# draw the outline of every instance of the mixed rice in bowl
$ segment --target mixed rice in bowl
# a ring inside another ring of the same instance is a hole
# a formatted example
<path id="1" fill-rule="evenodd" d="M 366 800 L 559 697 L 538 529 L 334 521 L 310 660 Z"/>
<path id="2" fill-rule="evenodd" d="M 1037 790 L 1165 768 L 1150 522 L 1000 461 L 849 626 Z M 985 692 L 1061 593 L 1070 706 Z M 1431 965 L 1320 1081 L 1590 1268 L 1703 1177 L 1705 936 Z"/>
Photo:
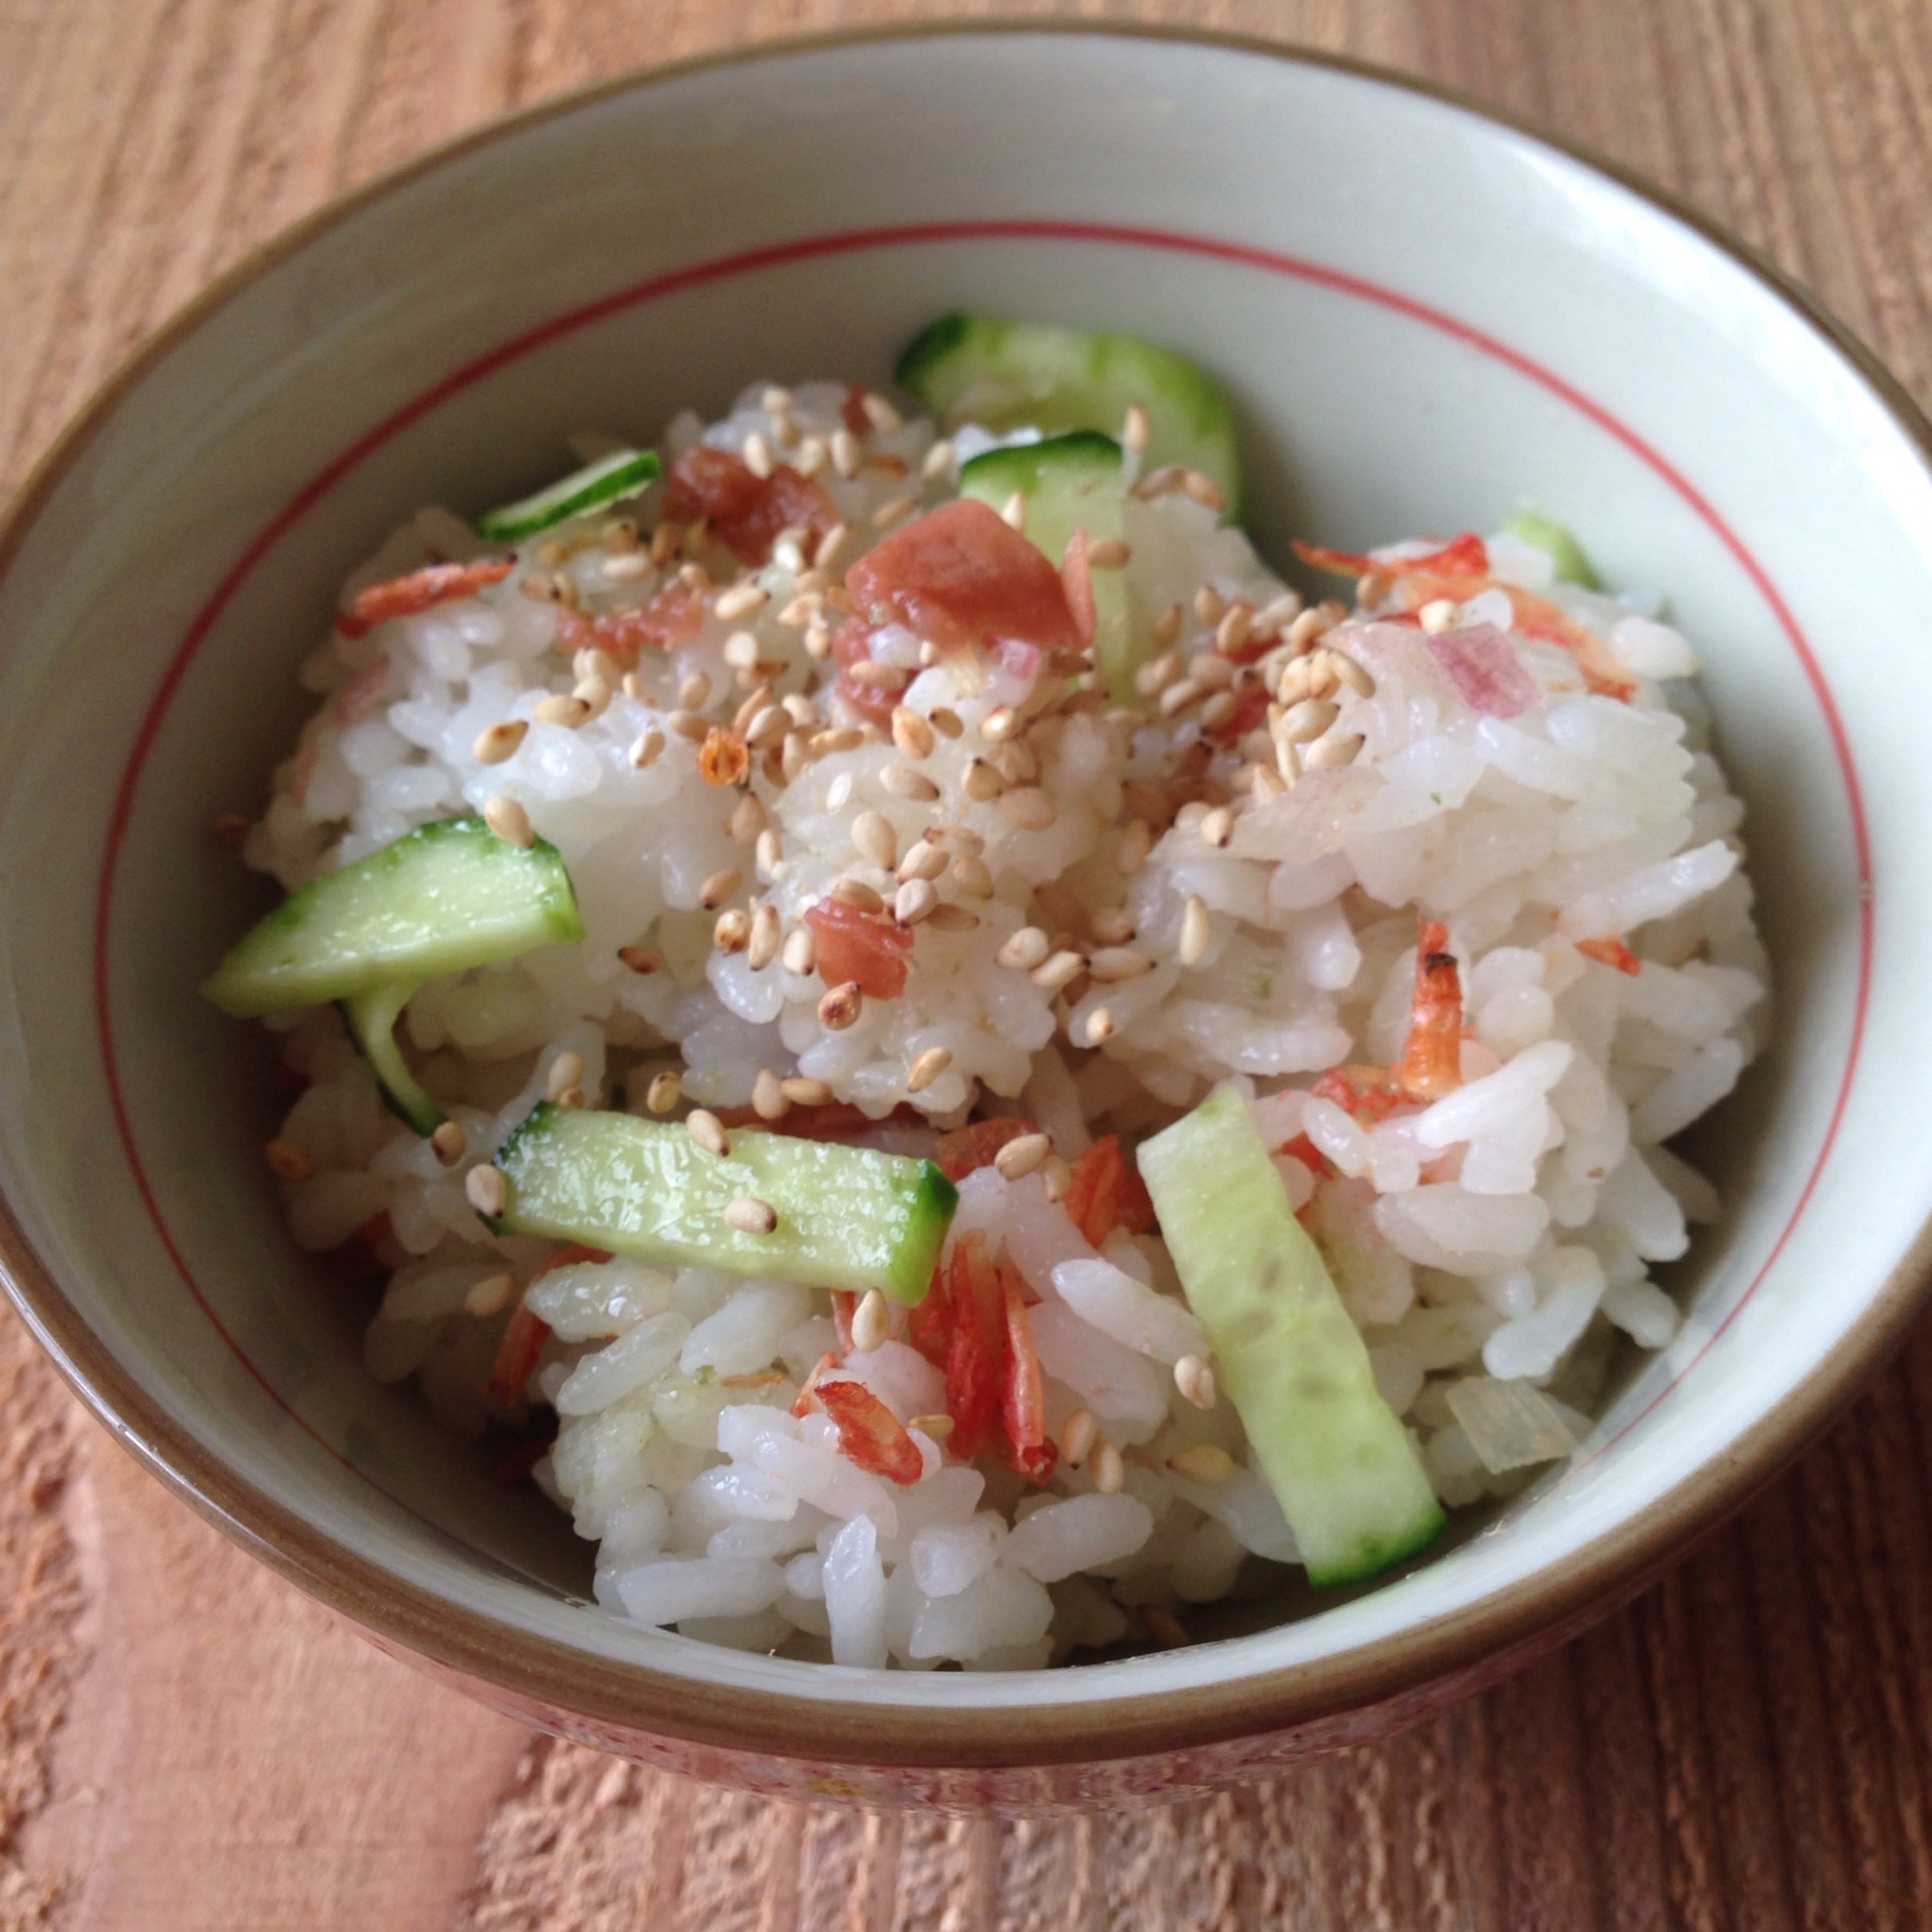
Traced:
<path id="1" fill-rule="evenodd" d="M 843 383 L 750 388 L 722 421 L 674 420 L 659 457 L 581 439 L 585 470 L 478 526 L 426 509 L 348 582 L 337 626 L 301 669 L 320 701 L 242 851 L 293 894 L 210 982 L 224 1006 L 265 1015 L 298 1095 L 269 1151 L 300 1247 L 355 1255 L 387 1277 L 364 1353 L 378 1379 L 415 1379 L 440 1421 L 501 1446 L 597 1544 L 595 1596 L 610 1613 L 734 1646 L 869 1667 L 1023 1668 L 1187 1636 L 1189 1613 L 1279 1564 L 1351 1582 L 1427 1547 L 1447 1509 L 1511 1494 L 1583 1440 L 1620 1341 L 1662 1347 L 1681 1316 L 1652 1275 L 1718 1208 L 1712 1187 L 1663 1144 L 1727 1094 L 1758 1046 L 1767 979 L 1729 791 L 1677 631 L 1593 587 L 1574 541 L 1534 516 L 1502 532 L 1303 558 L 1354 582 L 1353 602 L 1303 603 L 1242 535 L 1226 412 L 1196 372 L 1145 345 L 952 319 L 920 338 L 900 373 L 925 415 Z"/>

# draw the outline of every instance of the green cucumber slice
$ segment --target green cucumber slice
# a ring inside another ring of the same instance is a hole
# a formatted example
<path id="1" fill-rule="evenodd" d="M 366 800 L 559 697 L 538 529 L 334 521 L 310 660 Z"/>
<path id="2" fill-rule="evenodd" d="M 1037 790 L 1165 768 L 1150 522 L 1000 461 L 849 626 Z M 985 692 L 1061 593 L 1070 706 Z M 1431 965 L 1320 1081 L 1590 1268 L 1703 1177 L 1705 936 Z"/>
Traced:
<path id="1" fill-rule="evenodd" d="M 1212 1340 L 1222 1378 L 1301 1549 L 1311 1582 L 1326 1586 L 1365 1580 L 1429 1545 L 1446 1520 L 1408 1435 L 1377 1388 L 1365 1347 L 1338 1295 L 1318 1248 L 1297 1221 L 1240 1093 L 1225 1088 L 1138 1150 L 1140 1166 L 1189 1302 Z"/>
<path id="2" fill-rule="evenodd" d="M 1048 434 L 1084 429 L 1118 435 L 1129 406 L 1139 401 L 1149 412 L 1152 435 L 1144 462 L 1149 469 L 1178 463 L 1205 471 L 1221 490 L 1231 520 L 1238 511 L 1240 479 L 1232 416 L 1225 398 L 1198 366 L 1176 352 L 1131 336 L 955 313 L 931 323 L 904 351 L 896 370 L 897 383 L 952 429 L 970 420 L 997 432 L 1032 425 Z"/>
<path id="3" fill-rule="evenodd" d="M 526 850 L 497 838 L 478 816 L 431 822 L 358 862 L 311 881 L 255 925 L 230 952 L 201 991 L 222 1009 L 239 1018 L 357 996 L 510 958 L 544 944 L 580 940 L 584 933 L 570 882 L 556 849 L 540 838 Z"/>
<path id="4" fill-rule="evenodd" d="M 1121 446 L 1111 437 L 1082 429 L 1029 444 L 989 449 L 961 467 L 959 490 L 1001 509 L 1016 490 L 1026 497 L 1025 534 L 1058 568 L 1076 528 L 1085 528 L 1090 541 L 1124 537 L 1125 489 Z M 1092 574 L 1096 621 L 1095 657 L 1115 702 L 1134 703 L 1133 673 L 1136 667 L 1125 572 L 1102 569 Z"/>
<path id="5" fill-rule="evenodd" d="M 1536 511 L 1524 509 L 1504 520 L 1502 529 L 1533 547 L 1545 551 L 1552 559 L 1557 580 L 1596 591 L 1603 588 L 1599 578 L 1574 534 L 1565 526 Z"/>
<path id="6" fill-rule="evenodd" d="M 394 1024 L 417 988 L 413 983 L 384 986 L 338 1003 L 352 1037 L 368 1062 L 392 1111 L 417 1133 L 427 1138 L 444 1122 L 446 1116 L 411 1071 L 393 1036 Z"/>
<path id="7" fill-rule="evenodd" d="M 733 1273 L 862 1293 L 873 1287 L 909 1307 L 923 1301 L 956 1205 L 957 1189 L 931 1162 L 773 1133 L 733 1130 L 724 1158 L 703 1149 L 684 1126 L 617 1113 L 567 1109 L 543 1101 L 506 1142 L 496 1161 L 506 1181 L 505 1208 L 493 1229 L 565 1239 L 660 1264 L 710 1266 Z M 779 1219 L 769 1235 L 743 1232 L 725 1220 L 726 1208 L 745 1197 L 771 1205 Z"/>
<path id="8" fill-rule="evenodd" d="M 569 474 L 557 482 L 523 499 L 487 512 L 477 520 L 477 531 L 487 541 L 501 543 L 518 541 L 570 519 L 637 493 L 662 474 L 662 465 L 655 451 L 619 450 Z"/>

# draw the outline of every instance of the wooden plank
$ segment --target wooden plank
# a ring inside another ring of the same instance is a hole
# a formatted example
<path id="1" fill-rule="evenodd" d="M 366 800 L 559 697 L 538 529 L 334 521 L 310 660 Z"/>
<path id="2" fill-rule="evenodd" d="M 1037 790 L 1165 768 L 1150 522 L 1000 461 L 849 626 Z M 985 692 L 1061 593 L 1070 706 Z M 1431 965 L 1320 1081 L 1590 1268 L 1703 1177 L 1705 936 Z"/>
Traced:
<path id="1" fill-rule="evenodd" d="M 75 1412 L 11 1318 L 0 1326 L 0 1925 L 113 1928 L 438 1927 L 923 1928 L 1309 1926 L 1748 1928 L 1918 1925 L 1932 1890 L 1932 1560 L 1927 1548 L 1932 1330 L 1797 1470 L 1656 1591 L 1554 1659 L 1403 1737 L 1245 1790 L 1159 1811 L 1009 1825 L 754 1804 L 528 1737 L 378 1655 L 184 1513 Z M 497 110 L 635 64 L 800 28 L 936 12 L 899 0 L 0 0 L 0 491 L 12 486 L 119 355 L 212 274 L 321 199 Z M 1923 0 L 1104 0 L 1082 11 L 1268 33 L 1411 68 L 1544 121 L 1683 189 L 1816 288 L 1923 397 L 1932 392 L 1932 230 L 1920 209 L 1932 163 L 1932 18 Z"/>

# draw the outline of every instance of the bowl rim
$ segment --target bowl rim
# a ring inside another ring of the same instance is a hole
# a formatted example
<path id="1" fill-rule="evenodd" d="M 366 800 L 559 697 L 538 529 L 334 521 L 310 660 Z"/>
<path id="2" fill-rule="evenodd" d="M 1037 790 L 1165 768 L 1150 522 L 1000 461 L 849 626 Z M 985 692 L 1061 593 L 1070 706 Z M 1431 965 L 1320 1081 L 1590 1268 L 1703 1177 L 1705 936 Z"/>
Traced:
<path id="1" fill-rule="evenodd" d="M 1562 1571 L 1530 1574 L 1474 1605 L 1434 1616 L 1368 1649 L 1230 1676 L 1210 1684 L 1091 1700 L 976 1708 L 909 1707 L 719 1685 L 576 1649 L 439 1596 L 336 1541 L 222 1462 L 162 1409 L 78 1314 L 0 1188 L 0 1285 L 68 1383 L 111 1435 L 182 1500 L 268 1566 L 377 1638 L 440 1669 L 597 1724 L 746 1753 L 885 1766 L 1040 1767 L 1188 1749 L 1306 1726 L 1403 1695 L 1581 1628 L 1627 1598 L 1767 1485 L 1877 1370 L 1901 1339 L 1932 1275 L 1932 1219 L 1926 1222 L 1852 1328 L 1806 1371 L 1788 1398 L 1652 1503 L 1596 1535 Z M 1567 156 L 1638 196 L 1725 253 L 1844 357 L 1932 469 L 1932 423 L 1876 355 L 1815 298 L 1727 227 L 1634 170 L 1457 89 L 1356 58 L 1249 35 L 1161 23 L 995 17 L 886 23 L 786 36 L 625 71 L 496 117 L 338 194 L 256 246 L 174 313 L 121 361 L 42 456 L 0 519 L 0 579 L 5 577 L 47 500 L 150 369 L 244 291 L 321 236 L 431 171 L 542 124 L 618 97 L 726 68 L 891 43 L 1025 35 L 1177 43 L 1337 72 L 1442 103 Z"/>

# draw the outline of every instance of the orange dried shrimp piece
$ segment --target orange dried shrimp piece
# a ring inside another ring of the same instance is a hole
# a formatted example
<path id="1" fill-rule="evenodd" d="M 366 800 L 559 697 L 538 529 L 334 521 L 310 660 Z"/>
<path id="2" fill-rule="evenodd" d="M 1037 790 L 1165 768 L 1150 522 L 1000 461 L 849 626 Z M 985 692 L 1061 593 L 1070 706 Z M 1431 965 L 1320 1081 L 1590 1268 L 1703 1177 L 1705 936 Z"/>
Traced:
<path id="1" fill-rule="evenodd" d="M 1585 957 L 1608 966 L 1625 975 L 1635 977 L 1641 973 L 1642 962 L 1623 940 L 1599 938 L 1576 941 L 1576 950 Z"/>
<path id="2" fill-rule="evenodd" d="M 1155 1224 L 1152 1203 L 1137 1171 L 1122 1156 L 1118 1136 L 1107 1136 L 1096 1142 L 1073 1163 L 1070 1183 L 1061 1206 L 1093 1247 L 1098 1249 L 1117 1227 L 1135 1235 L 1148 1233 Z"/>
<path id="3" fill-rule="evenodd" d="M 939 1137 L 931 1157 L 951 1180 L 958 1182 L 977 1170 L 992 1165 L 1000 1150 L 1011 1141 L 1038 1131 L 1031 1122 L 1016 1117 L 990 1119 L 972 1122 Z"/>
<path id="4" fill-rule="evenodd" d="M 337 616 L 336 627 L 346 638 L 363 638 L 379 623 L 424 612 L 440 603 L 466 597 L 506 579 L 514 567 L 513 559 L 490 558 L 468 563 L 445 563 L 427 566 L 394 579 L 367 586 L 354 595 L 348 611 Z"/>
<path id="5" fill-rule="evenodd" d="M 923 1452 L 890 1407 L 861 1381 L 851 1379 L 822 1379 L 813 1386 L 813 1396 L 838 1428 L 840 1453 L 860 1467 L 905 1487 L 916 1483 L 923 1476 Z"/>

